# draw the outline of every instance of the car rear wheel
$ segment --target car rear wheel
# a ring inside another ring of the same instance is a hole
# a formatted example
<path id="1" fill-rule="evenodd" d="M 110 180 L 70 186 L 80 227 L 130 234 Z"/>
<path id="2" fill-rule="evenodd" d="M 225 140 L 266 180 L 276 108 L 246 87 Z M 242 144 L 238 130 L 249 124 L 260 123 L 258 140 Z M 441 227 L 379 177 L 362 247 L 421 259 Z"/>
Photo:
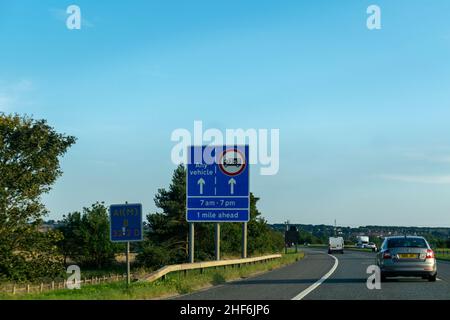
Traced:
<path id="1" fill-rule="evenodd" d="M 433 275 L 428 277 L 428 281 L 431 282 L 435 282 L 437 279 L 437 274 L 435 274 Z"/>
<path id="2" fill-rule="evenodd" d="M 385 282 L 387 279 L 385 274 L 381 273 L 381 282 Z"/>

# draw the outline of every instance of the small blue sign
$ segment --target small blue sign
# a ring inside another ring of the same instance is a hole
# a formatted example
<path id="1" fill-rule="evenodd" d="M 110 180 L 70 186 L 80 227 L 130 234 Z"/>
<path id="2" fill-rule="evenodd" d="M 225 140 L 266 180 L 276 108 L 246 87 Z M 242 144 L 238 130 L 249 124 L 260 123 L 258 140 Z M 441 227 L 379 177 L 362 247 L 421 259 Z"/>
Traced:
<path id="1" fill-rule="evenodd" d="M 112 242 L 134 242 L 143 240 L 142 206 L 141 204 L 121 204 L 117 205 L 110 205 L 110 238 Z"/>
<path id="2" fill-rule="evenodd" d="M 187 192 L 187 201 L 186 205 L 187 209 L 187 222 L 248 222 L 250 219 L 249 211 L 250 203 L 249 174 L 249 146 L 190 146 L 188 150 L 187 179 L 186 178 Z"/>

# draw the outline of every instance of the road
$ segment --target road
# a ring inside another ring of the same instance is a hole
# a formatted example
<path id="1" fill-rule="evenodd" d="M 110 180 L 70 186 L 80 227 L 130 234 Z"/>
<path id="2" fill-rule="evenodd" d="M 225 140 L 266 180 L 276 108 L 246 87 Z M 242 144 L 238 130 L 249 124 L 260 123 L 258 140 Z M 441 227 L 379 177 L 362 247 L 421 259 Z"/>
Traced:
<path id="1" fill-rule="evenodd" d="M 228 283 L 195 293 L 178 297 L 175 299 L 184 300 L 344 300 L 450 300 L 450 262 L 438 262 L 438 281 L 433 283 L 426 280 L 411 278 L 394 278 L 382 283 L 382 290 L 368 290 L 366 283 L 369 276 L 366 272 L 368 266 L 374 264 L 375 258 L 375 253 L 353 251 L 347 250 L 344 255 L 338 254 L 331 256 L 327 254 L 324 249 L 305 249 L 306 257 L 297 263 L 251 278 Z"/>

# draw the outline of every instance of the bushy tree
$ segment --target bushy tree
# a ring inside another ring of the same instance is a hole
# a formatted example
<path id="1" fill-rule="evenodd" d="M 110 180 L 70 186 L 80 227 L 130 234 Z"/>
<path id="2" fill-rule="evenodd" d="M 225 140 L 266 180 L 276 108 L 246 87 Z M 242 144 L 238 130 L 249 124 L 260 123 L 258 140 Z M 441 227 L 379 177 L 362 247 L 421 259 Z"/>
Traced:
<path id="1" fill-rule="evenodd" d="M 60 230 L 65 238 L 59 242 L 59 247 L 65 258 L 70 258 L 80 265 L 84 266 L 100 268 L 111 265 L 114 261 L 115 255 L 119 248 L 119 245 L 115 244 L 110 241 L 110 225 L 108 212 L 108 208 L 102 203 L 97 202 L 88 208 L 83 208 L 83 213 L 75 212 L 64 216 Z"/>
<path id="2" fill-rule="evenodd" d="M 0 274 L 9 279 L 18 280 L 25 280 L 37 277 L 49 277 L 54 276 L 61 270 L 62 261 L 55 253 L 55 242 L 61 236 L 56 232 L 41 233 L 38 228 L 42 223 L 42 218 L 48 213 L 41 201 L 41 196 L 49 191 L 56 180 L 62 173 L 59 160 L 75 142 L 76 138 L 58 133 L 43 120 L 35 120 L 26 116 L 0 114 Z"/>

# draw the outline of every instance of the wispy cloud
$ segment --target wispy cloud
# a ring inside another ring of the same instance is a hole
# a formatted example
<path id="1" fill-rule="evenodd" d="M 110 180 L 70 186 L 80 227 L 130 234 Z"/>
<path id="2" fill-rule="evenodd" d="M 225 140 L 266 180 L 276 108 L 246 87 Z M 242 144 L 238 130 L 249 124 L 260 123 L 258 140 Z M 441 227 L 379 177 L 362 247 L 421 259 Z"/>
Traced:
<path id="1" fill-rule="evenodd" d="M 433 175 L 435 176 L 429 175 L 380 175 L 381 178 L 387 180 L 403 182 L 410 183 L 433 184 L 450 184 L 450 175 Z"/>
<path id="2" fill-rule="evenodd" d="M 427 154 L 419 152 L 408 152 L 404 155 L 408 158 L 415 160 L 421 160 L 429 162 L 440 163 L 450 163 L 450 154 Z"/>

